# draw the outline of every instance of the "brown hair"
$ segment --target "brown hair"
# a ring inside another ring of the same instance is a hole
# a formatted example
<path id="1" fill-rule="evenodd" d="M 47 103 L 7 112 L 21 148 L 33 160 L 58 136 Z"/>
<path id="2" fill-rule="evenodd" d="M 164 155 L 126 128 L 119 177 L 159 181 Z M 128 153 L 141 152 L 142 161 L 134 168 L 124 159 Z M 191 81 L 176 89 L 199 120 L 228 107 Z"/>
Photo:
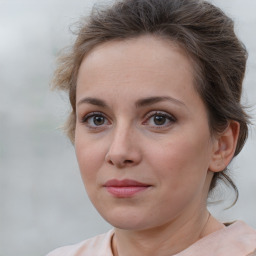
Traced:
<path id="1" fill-rule="evenodd" d="M 72 48 L 61 56 L 54 76 L 53 83 L 55 87 L 68 91 L 72 110 L 66 124 L 66 131 L 71 141 L 74 142 L 74 136 L 76 116 L 76 81 L 79 68 L 83 58 L 93 48 L 98 45 L 111 40 L 124 40 L 146 34 L 151 34 L 175 42 L 188 53 L 195 63 L 195 72 L 196 88 L 207 108 L 209 120 L 209 126 L 212 133 L 224 131 L 231 119 L 240 123 L 240 131 L 235 156 L 240 152 L 246 140 L 248 133 L 248 118 L 240 102 L 242 90 L 242 83 L 244 76 L 247 57 L 247 53 L 245 48 L 235 35 L 233 21 L 218 8 L 208 2 L 200 0 L 121 0 L 108 7 L 93 9 L 91 15 L 81 23 L 76 40 Z M 215 173 L 210 186 L 210 192 L 216 185 L 217 180 L 221 179 L 228 182 L 234 189 L 238 199 L 238 189 L 227 174 L 226 169 L 219 173 Z"/>

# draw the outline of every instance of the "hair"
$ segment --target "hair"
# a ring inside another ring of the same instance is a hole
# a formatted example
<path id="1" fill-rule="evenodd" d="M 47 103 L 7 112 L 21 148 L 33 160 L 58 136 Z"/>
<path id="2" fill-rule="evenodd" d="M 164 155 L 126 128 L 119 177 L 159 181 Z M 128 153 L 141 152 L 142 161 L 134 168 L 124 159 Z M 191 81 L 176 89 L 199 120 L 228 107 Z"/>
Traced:
<path id="1" fill-rule="evenodd" d="M 81 21 L 76 40 L 72 48 L 62 54 L 59 58 L 58 65 L 54 75 L 53 86 L 68 92 L 72 108 L 65 126 L 66 132 L 72 143 L 74 142 L 74 137 L 76 118 L 76 84 L 79 67 L 84 57 L 96 46 L 112 40 L 125 40 L 138 37 L 142 35 L 151 35 L 171 41 L 179 45 L 191 58 L 195 64 L 195 87 L 202 99 L 207 109 L 209 126 L 211 133 L 220 133 L 227 127 L 230 121 L 235 120 L 241 125 L 234 157 L 240 152 L 247 138 L 249 119 L 241 104 L 242 84 L 245 72 L 247 57 L 247 51 L 235 34 L 233 21 L 223 13 L 220 9 L 206 1 L 198 0 L 121 0 L 102 8 L 94 8 L 89 16 Z M 236 192 L 236 202 L 238 198 L 238 189 L 227 173 L 227 167 L 222 172 L 214 173 L 209 192 L 216 186 L 218 180 L 222 180 L 229 184 Z"/>

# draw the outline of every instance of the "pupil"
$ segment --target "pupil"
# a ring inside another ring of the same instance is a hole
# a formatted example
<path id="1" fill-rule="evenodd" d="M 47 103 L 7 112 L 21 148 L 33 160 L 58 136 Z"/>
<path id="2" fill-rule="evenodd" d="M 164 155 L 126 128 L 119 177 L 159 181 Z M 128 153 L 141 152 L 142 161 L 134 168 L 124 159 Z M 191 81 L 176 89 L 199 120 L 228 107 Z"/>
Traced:
<path id="1" fill-rule="evenodd" d="M 156 125 L 163 125 L 165 123 L 166 119 L 164 116 L 158 116 L 160 115 L 154 117 L 154 121 Z"/>
<path id="2" fill-rule="evenodd" d="M 95 116 L 93 122 L 94 120 L 94 124 L 97 125 L 102 125 L 104 122 L 104 118 L 100 116 Z"/>

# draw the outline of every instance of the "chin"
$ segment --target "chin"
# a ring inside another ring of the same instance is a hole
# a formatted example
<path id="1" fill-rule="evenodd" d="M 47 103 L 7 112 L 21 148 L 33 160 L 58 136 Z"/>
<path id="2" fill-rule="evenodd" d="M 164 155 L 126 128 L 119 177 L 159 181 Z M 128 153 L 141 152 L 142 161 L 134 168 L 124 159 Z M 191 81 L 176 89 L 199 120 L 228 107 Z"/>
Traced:
<path id="1" fill-rule="evenodd" d="M 108 212 L 103 214 L 99 211 L 99 212 L 104 219 L 115 228 L 127 230 L 141 230 L 145 229 L 150 228 L 149 214 L 138 213 L 138 210 L 134 211 L 131 211 L 127 209 L 112 209 L 112 210 Z"/>

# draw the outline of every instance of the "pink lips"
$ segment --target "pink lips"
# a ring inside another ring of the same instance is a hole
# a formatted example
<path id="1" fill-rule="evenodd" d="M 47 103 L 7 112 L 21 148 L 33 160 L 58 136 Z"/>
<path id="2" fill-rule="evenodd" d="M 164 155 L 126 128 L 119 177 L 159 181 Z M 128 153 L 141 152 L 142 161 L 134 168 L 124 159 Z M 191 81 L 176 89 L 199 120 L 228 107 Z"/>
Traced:
<path id="1" fill-rule="evenodd" d="M 112 179 L 105 183 L 104 185 L 109 193 L 116 197 L 121 198 L 128 198 L 133 196 L 138 193 L 143 191 L 150 187 L 150 185 L 138 182 L 134 180 L 124 179 L 126 180 L 120 180 Z"/>

